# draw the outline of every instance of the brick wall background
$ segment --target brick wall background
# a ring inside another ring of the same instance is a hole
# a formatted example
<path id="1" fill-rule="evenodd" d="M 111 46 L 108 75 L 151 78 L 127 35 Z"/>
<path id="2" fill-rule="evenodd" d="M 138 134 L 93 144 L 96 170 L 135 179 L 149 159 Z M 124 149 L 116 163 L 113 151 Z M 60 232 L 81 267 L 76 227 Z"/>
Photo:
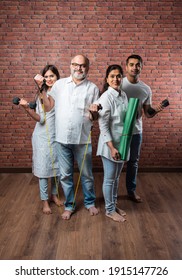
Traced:
<path id="1" fill-rule="evenodd" d="M 131 0 L 103 0 L 98 1 L 90 0 L 82 1 L 78 0 L 74 1 L 43 0 L 29 1 L 23 0 L 7 1 L 0 0 L 0 22 L 1 26 L 0 35 L 1 44 L 0 51 L 1 58 L 0 69 L 0 79 L 1 83 L 0 90 L 1 97 L 0 104 L 0 131 L 1 135 L 0 158 L 0 168 L 10 168 L 31 167 L 31 136 L 35 123 L 18 106 L 12 104 L 13 96 L 24 97 L 29 101 L 33 101 L 36 90 L 33 79 L 33 75 L 40 72 L 46 63 L 56 64 L 62 77 L 69 75 L 69 65 L 71 57 L 79 53 L 87 55 L 91 62 L 89 78 L 101 88 L 107 66 L 114 63 L 121 64 L 124 68 L 126 57 L 133 53 L 141 55 L 145 61 L 141 79 L 152 87 L 153 95 L 153 105 L 157 105 L 162 100 L 168 97 L 171 105 L 153 119 L 144 119 L 144 135 L 140 163 L 140 167 L 177 167 L 182 166 L 182 29 L 182 0 L 171 1 L 167 0 L 154 1 L 142 0 L 135 1 Z M 93 158 L 94 168 L 101 167 L 101 160 L 95 156 L 97 142 L 98 130 L 97 124 L 93 131 Z"/>

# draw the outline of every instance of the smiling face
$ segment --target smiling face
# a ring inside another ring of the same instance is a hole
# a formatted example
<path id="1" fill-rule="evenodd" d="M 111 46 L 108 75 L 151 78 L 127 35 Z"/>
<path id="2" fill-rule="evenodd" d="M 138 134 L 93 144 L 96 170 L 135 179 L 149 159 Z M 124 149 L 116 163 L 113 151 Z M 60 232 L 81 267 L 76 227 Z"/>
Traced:
<path id="1" fill-rule="evenodd" d="M 142 68 L 142 64 L 139 60 L 134 58 L 130 58 L 126 66 L 127 77 L 130 81 L 130 79 L 135 79 L 137 80 L 141 72 Z"/>
<path id="2" fill-rule="evenodd" d="M 72 77 L 75 82 L 79 82 L 83 80 L 86 76 L 88 72 L 89 68 L 88 62 L 84 56 L 80 55 L 76 56 L 72 59 L 70 67 Z"/>
<path id="3" fill-rule="evenodd" d="M 106 80 L 110 87 L 111 87 L 116 90 L 120 90 L 120 86 L 122 81 L 122 76 L 119 70 L 120 69 L 117 69 L 113 70 L 109 73 L 107 78 Z"/>
<path id="4" fill-rule="evenodd" d="M 57 80 L 57 76 L 50 70 L 48 70 L 44 75 L 44 77 L 46 81 L 46 84 L 50 89 L 53 85 Z"/>

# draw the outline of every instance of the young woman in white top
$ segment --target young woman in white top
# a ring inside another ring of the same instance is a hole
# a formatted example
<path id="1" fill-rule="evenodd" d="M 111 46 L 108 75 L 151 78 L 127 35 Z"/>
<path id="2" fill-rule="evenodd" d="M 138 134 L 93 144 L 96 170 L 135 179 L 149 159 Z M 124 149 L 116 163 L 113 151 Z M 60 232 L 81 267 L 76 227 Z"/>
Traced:
<path id="1" fill-rule="evenodd" d="M 123 68 L 119 65 L 110 65 L 107 69 L 106 73 L 105 82 L 102 93 L 101 97 L 97 100 L 97 104 L 99 104 L 102 106 L 102 110 L 99 111 L 99 121 L 100 133 L 97 152 L 97 155 L 101 156 L 103 164 L 104 173 L 103 188 L 103 192 L 105 203 L 106 216 L 118 222 L 124 222 L 126 213 L 117 206 L 117 197 L 119 181 L 120 176 L 124 163 L 120 158 L 120 155 L 118 151 L 126 112 L 128 103 L 126 95 L 121 89 L 121 86 L 123 74 Z"/>
<path id="2" fill-rule="evenodd" d="M 26 111 L 36 122 L 36 124 L 32 136 L 33 162 L 32 171 L 35 176 L 39 178 L 40 197 L 43 203 L 43 214 L 51 214 L 52 212 L 49 202 L 48 191 L 48 179 L 51 178 L 51 196 L 50 200 L 54 202 L 58 206 L 63 205 L 58 196 L 59 175 L 60 175 L 58 160 L 57 155 L 57 144 L 55 141 L 55 112 L 54 108 L 49 112 L 45 113 L 44 106 L 42 100 L 41 95 L 39 95 L 36 101 L 36 110 L 32 110 L 25 99 L 21 99 L 19 104 L 23 107 Z M 41 90 L 40 91 L 44 90 L 47 94 L 50 92 L 53 85 L 60 77 L 59 73 L 57 69 L 54 65 L 46 65 L 42 71 L 42 75 L 38 74 L 34 78 L 38 84 Z"/>

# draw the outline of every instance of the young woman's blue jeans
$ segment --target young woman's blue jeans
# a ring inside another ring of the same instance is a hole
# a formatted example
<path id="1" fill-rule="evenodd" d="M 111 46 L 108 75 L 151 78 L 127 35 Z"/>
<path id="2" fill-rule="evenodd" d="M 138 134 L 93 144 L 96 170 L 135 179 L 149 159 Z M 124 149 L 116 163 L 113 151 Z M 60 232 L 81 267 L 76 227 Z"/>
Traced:
<path id="1" fill-rule="evenodd" d="M 49 178 L 39 178 L 39 184 L 40 192 L 40 196 L 41 200 L 48 200 L 48 182 Z M 57 186 L 59 183 L 59 177 L 51 177 L 51 194 L 53 195 L 57 195 L 58 193 Z"/>
<path id="2" fill-rule="evenodd" d="M 128 194 L 131 195 L 135 192 L 136 188 L 137 175 L 138 169 L 138 165 L 140 153 L 142 141 L 142 134 L 134 134 L 132 137 L 132 139 L 130 147 L 130 158 L 128 162 L 127 161 L 126 178 L 126 186 Z"/>
<path id="3" fill-rule="evenodd" d="M 74 175 L 73 177 L 74 169 L 74 158 L 77 163 L 80 171 L 82 164 L 83 160 L 86 149 L 86 144 L 63 144 L 59 143 L 59 147 L 58 151 L 60 168 L 60 181 L 64 192 L 65 198 L 65 210 L 71 211 L 75 211 L 74 190 Z M 92 147 L 89 143 L 82 170 L 81 179 L 82 187 L 84 198 L 84 204 L 87 209 L 95 205 L 95 197 L 94 184 L 94 180 L 92 172 Z"/>
<path id="4" fill-rule="evenodd" d="M 108 159 L 104 157 L 101 157 L 102 159 L 104 171 L 103 191 L 103 193 L 105 201 L 105 209 L 107 214 L 114 212 L 115 212 L 117 199 L 118 189 L 120 175 L 124 164 L 124 162 L 115 162 Z"/>

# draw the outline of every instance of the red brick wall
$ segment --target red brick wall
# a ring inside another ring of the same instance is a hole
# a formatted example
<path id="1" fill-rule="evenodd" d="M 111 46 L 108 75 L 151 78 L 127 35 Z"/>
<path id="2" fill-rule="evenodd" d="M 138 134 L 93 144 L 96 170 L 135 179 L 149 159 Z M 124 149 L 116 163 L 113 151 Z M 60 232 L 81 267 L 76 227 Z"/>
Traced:
<path id="1" fill-rule="evenodd" d="M 70 58 L 76 54 L 82 53 L 88 56 L 91 62 L 89 78 L 101 88 L 106 68 L 108 64 L 120 63 L 124 66 L 127 56 L 133 53 L 141 55 L 145 61 L 141 79 L 152 87 L 153 95 L 153 104 L 156 105 L 168 96 L 171 105 L 153 119 L 144 119 L 144 136 L 140 163 L 140 167 L 177 167 L 182 166 L 182 30 L 182 0 L 171 1 L 167 0 L 153 1 L 143 0 L 135 1 L 131 0 L 99 1 L 88 0 L 64 1 L 53 0 L 35 1 L 18 0 L 12 1 L 0 1 L 0 20 L 1 28 L 0 32 L 1 48 L 0 79 L 1 83 L 0 90 L 1 97 L 0 122 L 1 139 L 0 154 L 0 168 L 31 167 L 31 136 L 35 123 L 17 106 L 12 104 L 12 97 L 24 97 L 30 101 L 34 99 L 36 88 L 32 77 L 37 73 L 39 73 L 46 63 L 51 63 L 57 66 L 62 77 L 69 75 L 69 66 Z M 100 159 L 95 157 L 95 152 L 97 143 L 98 127 L 93 132 L 94 158 L 94 167 L 101 166 Z"/>

